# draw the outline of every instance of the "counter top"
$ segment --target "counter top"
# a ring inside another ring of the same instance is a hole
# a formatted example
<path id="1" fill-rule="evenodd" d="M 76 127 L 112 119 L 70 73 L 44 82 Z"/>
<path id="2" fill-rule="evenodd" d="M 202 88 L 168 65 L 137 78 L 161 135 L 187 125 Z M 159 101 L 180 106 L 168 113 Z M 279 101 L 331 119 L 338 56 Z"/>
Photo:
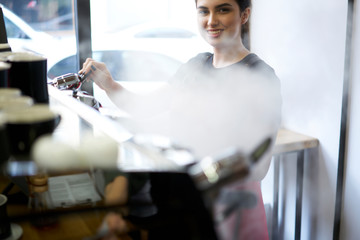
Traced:
<path id="1" fill-rule="evenodd" d="M 313 137 L 312 137 L 305 135 L 286 129 L 280 129 L 277 136 L 275 145 L 273 150 L 273 154 L 280 154 L 280 153 L 296 151 L 306 149 L 317 147 L 319 144 L 319 140 Z"/>

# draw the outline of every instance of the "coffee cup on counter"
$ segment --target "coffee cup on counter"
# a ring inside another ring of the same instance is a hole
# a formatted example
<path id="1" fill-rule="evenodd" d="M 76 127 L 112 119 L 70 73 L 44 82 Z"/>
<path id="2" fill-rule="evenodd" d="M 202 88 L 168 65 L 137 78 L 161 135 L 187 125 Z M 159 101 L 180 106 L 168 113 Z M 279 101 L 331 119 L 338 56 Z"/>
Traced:
<path id="1" fill-rule="evenodd" d="M 7 51 L 3 51 L 1 52 L 0 50 L 0 61 L 5 62 L 7 61 L 8 56 L 15 54 L 13 53 L 15 52 Z"/>
<path id="2" fill-rule="evenodd" d="M 26 52 L 16 52 L 7 56 L 7 62 L 11 64 L 11 67 L 9 71 L 8 86 L 14 88 L 19 88 L 23 94 L 29 96 L 33 98 L 35 103 L 49 103 L 48 87 L 47 80 L 47 59 L 43 56 L 32 53 Z"/>
<path id="3" fill-rule="evenodd" d="M 8 75 L 9 75 L 8 73 L 11 66 L 10 64 L 4 62 L 0 62 L 0 88 L 4 88 L 8 87 Z"/>
<path id="4" fill-rule="evenodd" d="M 2 194 L 0 194 L 0 239 L 7 239 L 12 235 L 10 222 L 8 217 L 7 210 L 7 202 L 8 200 L 6 196 Z"/>
<path id="5" fill-rule="evenodd" d="M 7 98 L 20 97 L 21 95 L 21 90 L 16 88 L 8 88 L 4 87 L 6 88 L 0 88 L 0 99 L 3 98 Z"/>
<path id="6" fill-rule="evenodd" d="M 19 109 L 17 110 L 5 111 L 7 137 L 10 151 L 10 154 L 14 156 L 29 156 L 31 148 L 36 139 L 41 136 L 47 134 L 51 134 L 59 124 L 61 118 L 59 114 L 51 110 L 47 104 L 35 104 L 27 108 Z"/>
<path id="7" fill-rule="evenodd" d="M 9 44 L 7 43 L 0 43 L 0 52 L 7 52 L 11 51 L 11 48 Z"/>
<path id="8" fill-rule="evenodd" d="M 0 88 L 0 165 L 8 161 L 10 157 L 10 149 L 8 141 L 7 133 L 6 128 L 6 119 L 5 112 L 16 110 L 18 110 L 29 107 L 33 105 L 33 101 L 31 97 L 25 96 L 21 96 L 21 92 L 19 89 L 11 88 Z"/>
<path id="9" fill-rule="evenodd" d="M 0 94 L 0 112 L 15 111 L 21 110 L 22 109 L 27 108 L 33 105 L 34 103 L 32 98 L 28 96 L 19 96 L 11 95 L 10 93 L 12 92 L 8 92 L 9 94 L 8 96 L 1 96 Z M 14 92 L 12 93 L 16 94 L 16 92 Z"/>

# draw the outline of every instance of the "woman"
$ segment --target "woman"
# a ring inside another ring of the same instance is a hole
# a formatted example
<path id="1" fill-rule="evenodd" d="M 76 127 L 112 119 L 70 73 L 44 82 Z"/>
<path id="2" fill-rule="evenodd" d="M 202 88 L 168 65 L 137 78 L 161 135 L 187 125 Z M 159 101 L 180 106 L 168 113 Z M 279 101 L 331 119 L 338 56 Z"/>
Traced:
<path id="1" fill-rule="evenodd" d="M 170 85 L 182 89 L 186 89 L 187 97 L 194 96 L 188 93 L 205 86 L 205 91 L 215 94 L 225 88 L 212 87 L 209 83 L 220 82 L 224 85 L 228 80 L 236 88 L 242 88 L 246 90 L 248 85 L 241 85 L 245 83 L 251 85 L 247 92 L 255 93 L 251 90 L 263 88 L 264 90 L 261 95 L 265 95 L 269 92 L 268 98 L 264 100 L 264 111 L 271 108 L 268 112 L 261 116 L 271 128 L 268 132 L 274 138 L 280 123 L 280 114 L 281 102 L 279 81 L 272 68 L 245 47 L 242 40 L 242 31 L 244 26 L 249 20 L 251 9 L 251 0 L 196 0 L 198 25 L 201 36 L 213 47 L 213 53 L 201 53 L 182 66 L 171 81 L 169 81 Z M 237 216 L 233 213 L 221 224 L 216 227 L 221 239 L 230 239 L 229 232 L 237 235 L 238 239 L 268 239 L 264 207 L 261 196 L 260 181 L 265 175 L 269 167 L 271 152 L 266 156 L 255 167 L 247 181 L 225 189 L 226 194 L 235 194 L 241 191 L 249 191 L 256 196 L 256 204 L 249 209 L 241 210 L 240 232 L 235 231 L 239 225 L 233 225 Z M 87 58 L 80 73 L 89 74 L 89 78 L 93 80 L 101 89 L 105 90 L 108 95 L 114 102 L 122 107 L 133 95 L 129 93 L 118 83 L 113 80 L 105 65 Z M 109 223 L 110 228 L 116 232 L 122 232 L 113 219 Z M 254 82 L 260 82 L 256 88 L 252 88 Z M 220 199 L 219 208 L 215 207 L 215 211 L 221 208 L 220 204 L 224 202 Z M 201 153 L 208 154 L 208 153 L 199 147 Z M 255 102 L 257 98 L 253 98 L 248 102 Z M 182 122 L 186 122 L 188 119 L 178 116 L 182 118 Z M 217 103 L 211 102 L 211 109 Z M 161 183 L 156 190 L 161 191 Z M 172 101 L 159 101 L 164 104 Z M 173 94 L 165 94 L 166 98 Z M 192 104 L 193 98 L 187 103 Z M 217 143 L 213 148 L 219 147 Z M 230 124 L 236 124 L 236 120 Z M 263 80 L 258 81 L 258 77 Z M 199 95 L 197 91 L 194 95 Z M 219 109 L 223 110 L 224 106 Z M 190 116 L 195 112 L 191 112 Z"/>

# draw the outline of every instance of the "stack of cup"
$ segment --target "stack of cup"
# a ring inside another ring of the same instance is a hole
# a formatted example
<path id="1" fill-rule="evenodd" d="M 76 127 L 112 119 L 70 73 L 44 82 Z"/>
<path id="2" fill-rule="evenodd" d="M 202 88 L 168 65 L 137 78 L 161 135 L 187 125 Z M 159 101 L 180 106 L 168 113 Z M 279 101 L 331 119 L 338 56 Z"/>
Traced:
<path id="1" fill-rule="evenodd" d="M 29 52 L 14 52 L 4 49 L 0 54 L 0 151 L 0 161 L 8 160 L 11 155 L 29 155 L 30 148 L 37 137 L 53 131 L 59 122 L 60 116 L 51 111 L 48 105 L 49 101 L 47 78 L 47 59 L 40 55 Z"/>
<path id="2" fill-rule="evenodd" d="M 3 163 L 9 159 L 10 155 L 10 144 L 8 138 L 6 112 L 18 110 L 23 109 L 29 107 L 33 105 L 33 101 L 31 97 L 26 96 L 22 96 L 20 90 L 15 88 L 0 88 L 0 163 Z"/>
<path id="3" fill-rule="evenodd" d="M 11 88 L 2 88 L 0 91 L 0 146 L 1 149 L 0 160 L 3 163 L 8 160 L 11 156 L 20 159 L 29 157 L 31 148 L 33 144 L 37 139 L 39 137 L 43 135 L 52 133 L 58 125 L 60 121 L 60 115 L 51 110 L 48 104 L 35 103 L 32 97 L 21 95 L 19 89 Z"/>
<path id="4" fill-rule="evenodd" d="M 1 61 L 0 70 L 0 87 L 6 87 L 17 88 L 21 90 L 22 94 L 29 96 L 33 98 L 35 103 L 49 103 L 48 89 L 47 78 L 47 59 L 40 55 L 34 53 L 28 52 L 0 52 L 0 63 Z"/>
<path id="5" fill-rule="evenodd" d="M 6 120 L 6 129 L 9 143 L 10 147 L 10 154 L 17 156 L 29 156 L 31 148 L 33 144 L 37 139 L 39 137 L 43 135 L 52 133 L 58 125 L 60 121 L 60 115 L 50 110 L 49 106 L 45 104 L 34 104 L 34 105 L 24 109 L 7 111 L 5 114 Z"/>

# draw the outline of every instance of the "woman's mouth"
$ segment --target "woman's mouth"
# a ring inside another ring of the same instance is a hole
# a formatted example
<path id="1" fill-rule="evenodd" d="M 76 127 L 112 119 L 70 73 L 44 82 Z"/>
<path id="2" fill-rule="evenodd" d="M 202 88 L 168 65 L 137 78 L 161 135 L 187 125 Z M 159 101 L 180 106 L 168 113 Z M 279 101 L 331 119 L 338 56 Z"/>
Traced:
<path id="1" fill-rule="evenodd" d="M 217 29 L 209 29 L 211 30 L 207 30 L 208 35 L 211 37 L 219 37 L 222 31 L 223 30 Z"/>

